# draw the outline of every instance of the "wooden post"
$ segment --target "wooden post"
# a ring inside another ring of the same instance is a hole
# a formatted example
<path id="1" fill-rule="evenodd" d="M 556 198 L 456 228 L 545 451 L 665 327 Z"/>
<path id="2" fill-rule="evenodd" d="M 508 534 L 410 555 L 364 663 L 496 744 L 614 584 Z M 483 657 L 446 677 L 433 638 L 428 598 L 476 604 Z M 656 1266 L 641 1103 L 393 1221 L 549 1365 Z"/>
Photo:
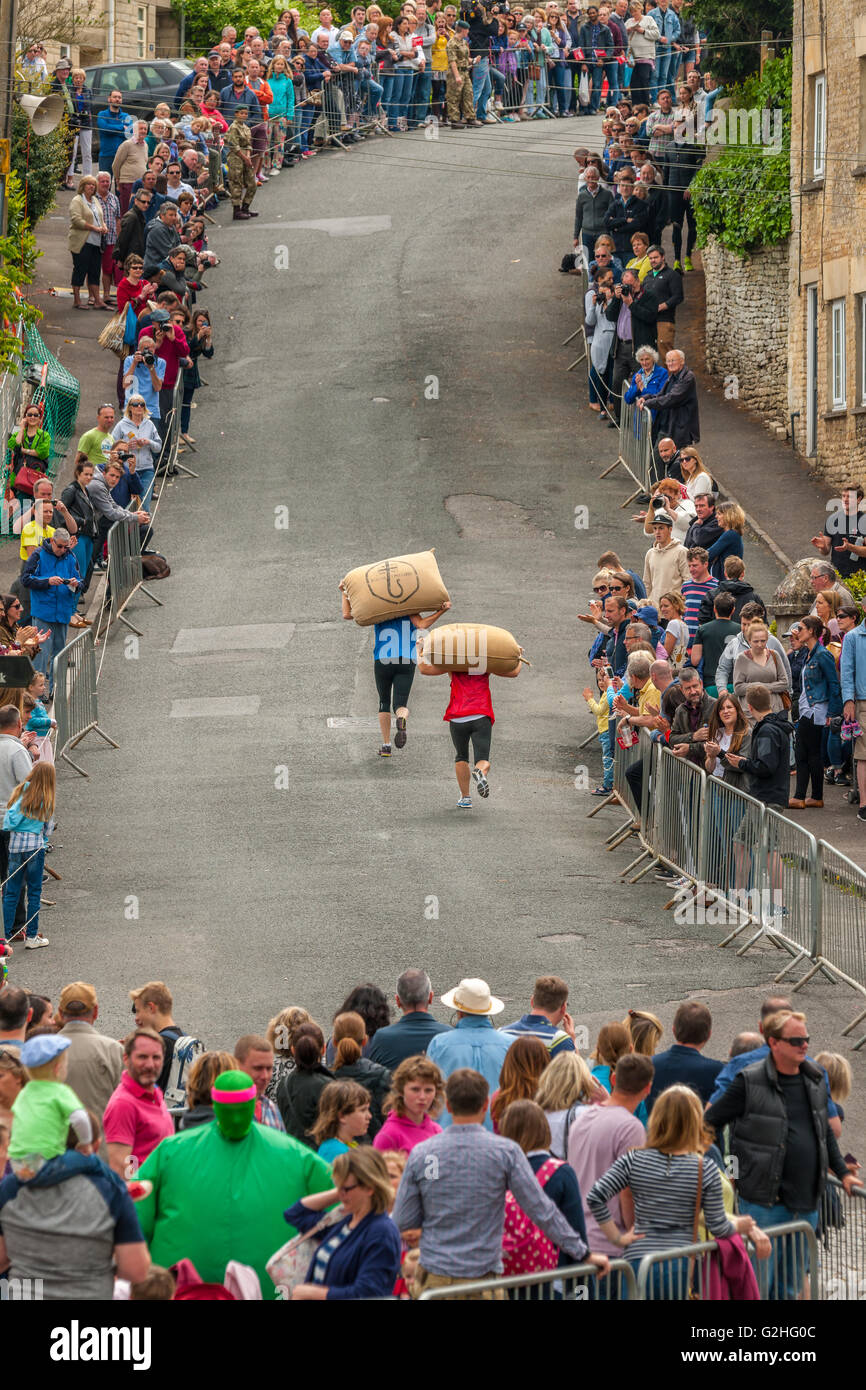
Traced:
<path id="1" fill-rule="evenodd" d="M 17 50 L 17 0 L 0 0 L 0 140 L 10 142 L 12 136 L 13 90 L 15 77 Z M 7 222 L 6 213 L 6 178 L 4 174 L 0 179 L 0 234 L 5 235 Z"/>
<path id="2" fill-rule="evenodd" d="M 760 72 L 762 76 L 767 62 L 775 59 L 775 49 L 773 43 L 773 36 L 772 31 L 762 29 L 761 34 L 760 63 Z"/>

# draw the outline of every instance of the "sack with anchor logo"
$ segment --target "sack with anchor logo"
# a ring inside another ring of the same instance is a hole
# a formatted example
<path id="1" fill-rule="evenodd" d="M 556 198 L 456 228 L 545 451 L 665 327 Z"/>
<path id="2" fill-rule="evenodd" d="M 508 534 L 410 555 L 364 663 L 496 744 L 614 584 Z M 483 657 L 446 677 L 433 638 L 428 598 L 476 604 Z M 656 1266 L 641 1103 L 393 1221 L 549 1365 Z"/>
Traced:
<path id="1" fill-rule="evenodd" d="M 427 551 L 388 559 L 352 570 L 343 579 L 341 587 L 348 600 L 354 621 L 362 627 L 415 613 L 436 611 L 450 597 L 441 577 L 433 549 Z"/>

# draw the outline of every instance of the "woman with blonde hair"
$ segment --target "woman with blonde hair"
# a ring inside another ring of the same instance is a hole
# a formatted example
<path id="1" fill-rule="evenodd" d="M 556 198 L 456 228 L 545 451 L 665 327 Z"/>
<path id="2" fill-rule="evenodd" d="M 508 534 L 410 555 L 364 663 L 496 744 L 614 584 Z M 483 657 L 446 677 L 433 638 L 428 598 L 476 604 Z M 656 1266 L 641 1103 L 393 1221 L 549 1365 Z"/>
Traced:
<path id="1" fill-rule="evenodd" d="M 688 1087 L 679 1083 L 663 1091 L 655 1101 L 649 1121 L 645 1148 L 624 1152 L 586 1194 L 586 1204 L 607 1239 L 626 1252 L 626 1258 L 636 1267 L 645 1256 L 693 1243 L 696 1224 L 702 1210 L 709 1234 L 717 1239 L 749 1234 L 762 1258 L 768 1254 L 771 1244 L 750 1215 L 729 1219 L 724 1209 L 721 1170 L 706 1154 L 713 1137 L 705 1127 L 701 1099 Z M 685 1257 L 653 1266 L 651 1298 L 685 1300 L 689 1291 L 689 1260 Z M 628 1187 L 634 1201 L 634 1226 L 622 1233 L 612 1218 L 606 1203 Z"/>
<path id="2" fill-rule="evenodd" d="M 368 1133 L 371 1117 L 369 1092 L 354 1081 L 334 1081 L 325 1086 L 319 1097 L 317 1118 L 310 1131 L 310 1137 L 317 1146 L 319 1155 L 324 1161 L 330 1163 L 340 1154 L 358 1146 L 358 1141 Z"/>
<path id="3" fill-rule="evenodd" d="M 593 1076 L 588 1065 L 578 1052 L 562 1052 L 551 1061 L 539 1080 L 534 1099 L 545 1113 L 550 1129 L 550 1150 L 557 1157 L 566 1158 L 568 1132 L 576 1109 L 581 1106 L 597 1103 L 606 1099 L 606 1090 Z"/>
<path id="4" fill-rule="evenodd" d="M 419 1143 L 441 1132 L 441 1127 L 432 1118 L 440 1113 L 445 1103 L 444 1078 L 438 1066 L 423 1054 L 405 1058 L 394 1071 L 390 1091 L 382 1107 L 387 1117 L 373 1142 L 375 1147 L 383 1151 L 394 1149 L 407 1153 Z"/>
<path id="5" fill-rule="evenodd" d="M 748 706 L 747 697 L 748 687 L 755 682 L 765 686 L 770 693 L 772 714 L 790 707 L 790 688 L 788 678 L 781 661 L 776 653 L 769 648 L 769 630 L 765 622 L 755 619 L 746 627 L 745 636 L 749 646 L 735 659 L 733 671 L 733 687 L 751 729 L 755 722 Z"/>
<path id="6" fill-rule="evenodd" d="M 292 1047 L 296 1031 L 304 1024 L 313 1023 L 312 1017 L 306 1009 L 298 1006 L 288 1006 L 282 1010 L 269 1021 L 265 1035 L 273 1050 L 275 1059 L 272 1076 L 265 1090 L 265 1095 L 272 1100 L 276 1101 L 276 1089 L 282 1077 L 294 1069 L 294 1058 L 292 1052 Z"/>
<path id="7" fill-rule="evenodd" d="M 182 1131 L 213 1120 L 215 1116 L 211 1092 L 215 1081 L 223 1072 L 241 1069 L 237 1059 L 230 1053 L 223 1051 L 211 1051 L 201 1054 L 193 1063 L 187 1077 L 185 1107 L 177 1117 L 177 1129 Z"/>
<path id="8" fill-rule="evenodd" d="M 499 1124 L 507 1107 L 516 1100 L 530 1100 L 534 1098 L 541 1078 L 550 1061 L 550 1054 L 546 1045 L 539 1037 L 528 1034 L 519 1035 L 506 1054 L 501 1069 L 499 1087 L 491 1097 L 490 1112 L 494 1134 L 499 1132 Z"/>
<path id="9" fill-rule="evenodd" d="M 370 1139 L 374 1138 L 382 1127 L 384 1116 L 383 1107 L 391 1087 L 391 1075 L 387 1068 L 363 1056 L 363 1050 L 368 1041 L 367 1026 L 359 1013 L 346 1011 L 335 1017 L 332 1036 L 333 1056 L 330 1069 L 340 1081 L 356 1081 L 369 1092 L 372 1116 L 369 1128 Z"/>
<path id="10" fill-rule="evenodd" d="M 73 265 L 71 283 L 75 308 L 84 310 L 91 308 L 108 309 L 101 295 L 100 284 L 102 261 L 102 238 L 107 232 L 104 213 L 97 195 L 97 180 L 92 174 L 86 174 L 79 180 L 77 191 L 70 204 L 69 215 L 68 248 L 71 254 Z M 88 304 L 81 304 L 80 290 L 87 283 L 89 298 Z"/>
<path id="11" fill-rule="evenodd" d="M 623 1026 L 628 1030 L 632 1044 L 631 1050 L 640 1055 L 653 1057 L 663 1033 L 663 1026 L 658 1018 L 648 1011 L 629 1009 L 627 1016 L 623 1021 Z"/>
<path id="12" fill-rule="evenodd" d="M 142 509 L 149 511 L 156 471 L 155 466 L 162 448 L 162 441 L 142 395 L 134 391 L 126 402 L 122 416 L 112 428 L 111 435 L 113 439 L 126 442 L 128 451 L 133 454 L 132 467 L 128 470 L 136 475 L 137 483 L 131 478 L 132 490 L 140 496 Z"/>
<path id="13" fill-rule="evenodd" d="M 384 1155 L 367 1145 L 339 1154 L 332 1165 L 335 1188 L 303 1198 L 284 1213 L 285 1221 L 302 1233 L 313 1232 L 320 1224 L 325 1211 L 339 1201 L 343 1206 L 338 1221 L 316 1232 L 317 1248 L 309 1269 L 306 1282 L 292 1289 L 291 1301 L 384 1299 L 391 1296 L 399 1274 L 402 1248 L 399 1231 L 388 1214 L 395 1198 Z"/>
<path id="14" fill-rule="evenodd" d="M 660 596 L 658 612 L 660 621 L 665 630 L 663 639 L 656 645 L 656 658 L 669 661 L 675 677 L 686 660 L 690 634 L 684 619 L 685 601 L 681 593 L 676 591 L 669 591 Z"/>
<path id="15" fill-rule="evenodd" d="M 745 524 L 745 515 L 741 507 L 734 502 L 726 501 L 716 507 L 716 517 L 723 533 L 708 548 L 710 572 L 719 583 L 725 578 L 724 569 L 725 560 L 732 555 L 742 558 L 744 551 L 742 534 Z"/>
<path id="16" fill-rule="evenodd" d="M 2 828 L 9 833 L 8 875 L 3 891 L 3 914 L 6 943 L 21 937 L 26 932 L 25 949 L 48 946 L 49 940 L 39 932 L 39 918 L 46 843 L 53 822 L 55 806 L 55 769 L 52 763 L 41 761 L 34 765 L 27 778 L 15 787 L 8 801 Z M 14 919 L 26 878 L 27 892 L 27 916 L 24 927 L 14 932 Z"/>
<path id="17" fill-rule="evenodd" d="M 700 456 L 694 447 L 688 446 L 679 452 L 680 468 L 684 485 L 690 501 L 694 503 L 697 496 L 714 492 L 712 477 L 704 466 Z"/>

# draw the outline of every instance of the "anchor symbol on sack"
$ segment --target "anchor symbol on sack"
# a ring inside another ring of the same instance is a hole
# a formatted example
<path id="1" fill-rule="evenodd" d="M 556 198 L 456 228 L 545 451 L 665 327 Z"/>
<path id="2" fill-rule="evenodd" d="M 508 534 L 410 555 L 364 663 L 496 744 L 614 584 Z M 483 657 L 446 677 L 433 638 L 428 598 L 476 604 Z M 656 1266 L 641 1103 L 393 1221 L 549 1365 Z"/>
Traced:
<path id="1" fill-rule="evenodd" d="M 367 571 L 366 580 L 371 593 L 382 601 L 395 604 L 403 603 L 414 595 L 420 587 L 420 578 L 414 566 L 405 561 L 386 560 Z"/>

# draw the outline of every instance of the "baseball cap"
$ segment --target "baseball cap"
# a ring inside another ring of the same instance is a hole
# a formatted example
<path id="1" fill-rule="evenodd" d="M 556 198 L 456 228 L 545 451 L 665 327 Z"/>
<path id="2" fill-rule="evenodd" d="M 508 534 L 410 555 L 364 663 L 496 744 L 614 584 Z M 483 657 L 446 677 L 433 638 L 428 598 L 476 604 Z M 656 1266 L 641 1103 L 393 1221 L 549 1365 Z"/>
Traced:
<path id="1" fill-rule="evenodd" d="M 78 1014 L 90 1013 L 96 1008 L 98 1003 L 96 991 L 92 985 L 81 981 L 77 981 L 66 985 L 62 990 L 59 998 L 58 1009 L 60 1013 L 72 1016 Z"/>
<path id="2" fill-rule="evenodd" d="M 673 528 L 673 520 L 667 512 L 663 511 L 655 511 L 652 520 L 652 525 L 656 525 L 661 524 Z"/>
<path id="3" fill-rule="evenodd" d="M 42 1066 L 50 1062 L 71 1046 L 70 1039 L 57 1034 L 45 1034 L 27 1040 L 22 1046 L 20 1056 L 22 1066 L 33 1068 Z"/>
<path id="4" fill-rule="evenodd" d="M 151 323 L 165 323 L 169 321 L 170 317 L 169 313 L 164 309 L 159 308 L 152 311 L 151 316 Z"/>

